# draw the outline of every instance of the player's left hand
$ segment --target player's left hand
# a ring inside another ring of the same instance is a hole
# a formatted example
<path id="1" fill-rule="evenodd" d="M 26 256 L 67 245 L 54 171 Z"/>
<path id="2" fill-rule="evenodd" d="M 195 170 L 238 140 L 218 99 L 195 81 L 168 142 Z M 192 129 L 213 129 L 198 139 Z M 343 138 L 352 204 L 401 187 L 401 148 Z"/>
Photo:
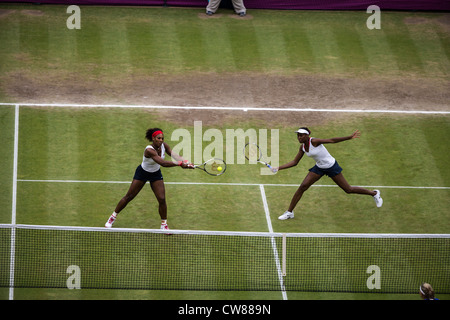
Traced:
<path id="1" fill-rule="evenodd" d="M 357 130 L 351 135 L 351 139 L 359 138 L 361 134 L 359 130 Z"/>

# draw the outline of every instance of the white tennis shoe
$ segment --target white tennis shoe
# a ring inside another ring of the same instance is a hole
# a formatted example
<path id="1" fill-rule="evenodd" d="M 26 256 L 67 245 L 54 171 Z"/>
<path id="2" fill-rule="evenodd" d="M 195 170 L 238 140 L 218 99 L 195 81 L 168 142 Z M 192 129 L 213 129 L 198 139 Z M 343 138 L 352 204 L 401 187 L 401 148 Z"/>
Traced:
<path id="1" fill-rule="evenodd" d="M 278 217 L 279 220 L 286 220 L 292 218 L 294 218 L 294 213 L 292 212 L 286 211 L 284 214 Z"/>
<path id="2" fill-rule="evenodd" d="M 167 224 L 161 224 L 161 225 L 160 229 L 163 230 L 169 231 L 170 230 Z M 165 235 L 173 235 L 170 233 L 165 233 Z"/>
<path id="3" fill-rule="evenodd" d="M 169 228 L 167 224 L 161 224 L 161 225 L 160 229 L 163 230 L 169 230 Z"/>
<path id="4" fill-rule="evenodd" d="M 112 228 L 112 226 L 116 219 L 116 216 L 112 215 L 111 215 L 107 222 L 105 224 L 105 228 Z"/>
<path id="5" fill-rule="evenodd" d="M 383 203 L 383 200 L 380 195 L 380 191 L 378 190 L 374 190 L 376 193 L 377 194 L 373 196 L 374 199 L 377 207 L 381 207 Z"/>

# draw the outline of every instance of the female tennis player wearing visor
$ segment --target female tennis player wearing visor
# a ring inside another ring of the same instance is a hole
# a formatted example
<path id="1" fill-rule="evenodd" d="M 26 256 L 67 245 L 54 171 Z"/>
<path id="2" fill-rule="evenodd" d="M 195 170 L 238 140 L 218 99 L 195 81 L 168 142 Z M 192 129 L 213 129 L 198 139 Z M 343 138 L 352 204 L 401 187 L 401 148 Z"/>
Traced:
<path id="1" fill-rule="evenodd" d="M 303 127 L 296 131 L 298 140 L 301 145 L 298 153 L 293 160 L 277 168 L 271 169 L 274 173 L 280 170 L 287 169 L 296 166 L 302 158 L 304 154 L 314 159 L 316 163 L 309 171 L 309 172 L 294 195 L 287 211 L 278 218 L 284 220 L 294 218 L 293 211 L 305 191 L 316 182 L 324 175 L 328 176 L 341 188 L 347 193 L 362 194 L 373 196 L 377 207 L 381 207 L 383 203 L 379 190 L 375 190 L 371 191 L 361 187 L 352 186 L 347 182 L 342 173 L 342 169 L 337 162 L 326 149 L 323 144 L 336 143 L 357 138 L 361 135 L 357 129 L 352 135 L 344 137 L 339 137 L 328 139 L 320 139 L 310 137 L 311 132 L 307 127 Z"/>
<path id="2" fill-rule="evenodd" d="M 136 169 L 134 177 L 127 193 L 118 203 L 115 210 L 108 220 L 105 225 L 106 228 L 111 228 L 116 219 L 118 214 L 126 207 L 129 202 L 133 200 L 148 180 L 152 190 L 156 197 L 159 204 L 159 213 L 161 220 L 161 229 L 168 230 L 167 219 L 167 206 L 165 198 L 165 187 L 160 167 L 169 167 L 180 166 L 185 169 L 188 168 L 193 169 L 193 166 L 186 161 L 180 156 L 172 152 L 171 148 L 164 141 L 164 135 L 161 129 L 157 128 L 152 128 L 147 130 L 146 137 L 152 144 L 145 147 L 142 163 Z M 171 158 L 177 161 L 170 161 L 164 160 L 167 153 Z"/>

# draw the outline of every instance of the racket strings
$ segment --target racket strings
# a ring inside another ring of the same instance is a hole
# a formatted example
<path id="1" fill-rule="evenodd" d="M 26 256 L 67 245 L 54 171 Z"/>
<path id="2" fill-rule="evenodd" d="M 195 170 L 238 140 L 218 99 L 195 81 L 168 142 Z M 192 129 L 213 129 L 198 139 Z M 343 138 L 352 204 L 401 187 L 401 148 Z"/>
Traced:
<path id="1" fill-rule="evenodd" d="M 247 144 L 245 148 L 245 157 L 250 161 L 258 161 L 261 159 L 262 155 L 262 153 L 258 146 L 253 144 Z"/>
<path id="2" fill-rule="evenodd" d="M 225 170 L 226 166 L 225 162 L 219 159 L 213 159 L 205 163 L 204 167 L 207 172 L 213 174 L 217 174 L 215 175 L 222 174 Z M 218 168 L 220 167 L 221 169 Z"/>

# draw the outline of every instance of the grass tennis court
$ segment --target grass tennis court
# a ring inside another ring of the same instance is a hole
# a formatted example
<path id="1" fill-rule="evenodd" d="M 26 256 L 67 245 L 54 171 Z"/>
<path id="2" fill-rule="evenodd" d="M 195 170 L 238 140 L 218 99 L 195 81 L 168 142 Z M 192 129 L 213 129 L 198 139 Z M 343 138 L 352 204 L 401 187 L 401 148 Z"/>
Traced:
<path id="1" fill-rule="evenodd" d="M 352 107 L 366 101 L 362 108 L 407 109 L 408 102 L 419 110 L 449 111 L 446 90 L 449 78 L 450 40 L 442 14 L 409 12 L 384 13 L 381 32 L 369 32 L 365 26 L 366 14 L 355 12 L 303 12 L 254 10 L 248 20 L 238 20 L 226 15 L 214 20 L 199 16 L 202 9 L 82 7 L 82 30 L 72 31 L 65 28 L 66 12 L 63 6 L 2 5 L 0 17 L 0 102 L 24 103 L 163 104 L 170 105 L 271 106 Z M 260 175 L 260 165 L 231 164 L 223 176 L 211 177 L 197 171 L 183 171 L 178 168 L 163 169 L 169 210 L 169 226 L 174 229 L 269 232 L 260 189 L 263 184 L 273 232 L 314 233 L 450 233 L 450 170 L 448 166 L 450 119 L 448 114 L 327 113 L 303 112 L 185 111 L 161 109 L 35 107 L 20 105 L 16 224 L 101 227 L 127 189 L 147 143 L 144 138 L 145 130 L 153 126 L 164 128 L 169 146 L 177 145 L 170 138 L 172 131 L 182 128 L 193 134 L 195 120 L 203 121 L 203 130 L 214 129 L 224 132 L 228 129 L 279 129 L 279 163 L 292 160 L 299 146 L 292 132 L 302 125 L 308 126 L 316 137 L 344 136 L 358 129 L 363 133 L 360 139 L 327 147 L 343 168 L 350 184 L 380 188 L 384 201 L 383 208 L 376 208 L 372 198 L 346 194 L 325 177 L 307 192 L 296 210 L 296 219 L 281 222 L 276 218 L 284 212 L 296 188 L 314 162 L 305 156 L 298 167 L 271 175 Z M 114 290 L 17 289 L 13 291 L 16 299 L 282 299 L 281 292 L 231 292 Z M 14 105 L 0 106 L 0 133 L 2 138 L 0 223 L 11 223 L 14 152 Z M 114 227 L 151 229 L 160 227 L 156 200 L 147 186 L 119 217 Z M 419 299 L 417 295 L 288 292 L 288 299 Z M 270 83 L 261 78 L 271 79 L 286 90 L 271 91 Z M 236 97 L 231 94 L 247 77 L 249 82 Z M 330 92 L 315 91 L 312 86 L 323 81 Z M 0 288 L 0 299 L 8 299 L 8 288 Z M 369 90 L 358 87 L 357 82 L 368 84 Z M 292 86 L 300 78 L 311 81 Z M 354 78 L 350 86 L 337 85 Z M 256 90 L 252 85 L 257 82 L 264 84 Z M 308 88 L 313 94 L 307 95 L 301 88 Z M 226 86 L 222 79 L 235 80 Z M 272 92 L 274 100 L 268 100 L 267 93 Z M 375 89 L 372 96 L 369 84 Z"/>
<path id="2" fill-rule="evenodd" d="M 300 214 L 291 221 L 278 221 L 277 216 L 283 212 L 296 188 L 292 186 L 275 186 L 279 184 L 298 184 L 312 164 L 307 159 L 297 168 L 270 176 L 260 176 L 257 165 L 231 164 L 223 176 L 211 177 L 196 171 L 183 171 L 179 168 L 163 169 L 166 182 L 170 226 L 175 229 L 243 231 L 268 232 L 268 226 L 258 185 L 264 184 L 274 232 L 398 233 L 448 233 L 448 225 L 440 222 L 448 220 L 449 189 L 409 189 L 404 187 L 444 187 L 449 177 L 448 167 L 435 165 L 441 155 L 437 152 L 436 157 L 420 157 L 422 165 L 418 167 L 416 158 L 405 158 L 384 148 L 377 151 L 377 157 L 371 157 L 373 147 L 363 141 L 374 141 L 380 133 L 369 128 L 383 124 L 385 132 L 396 131 L 399 141 L 390 143 L 399 145 L 401 140 L 405 150 L 415 148 L 418 134 L 411 140 L 402 139 L 411 130 L 426 135 L 421 129 L 426 123 L 436 131 L 433 139 L 420 138 L 426 143 L 420 144 L 432 155 L 449 130 L 446 119 L 440 116 L 398 116 L 388 121 L 384 116 L 360 116 L 358 123 L 368 122 L 367 126 L 360 126 L 366 137 L 347 144 L 347 148 L 329 148 L 341 161 L 349 180 L 356 184 L 380 186 L 385 202 L 383 208 L 376 208 L 372 199 L 347 195 L 335 187 L 313 187 L 305 197 Z M 20 114 L 17 207 L 17 223 L 70 226 L 102 226 L 118 200 L 127 189 L 130 177 L 141 156 L 143 139 L 135 128 L 145 126 L 148 110 L 136 110 L 129 112 L 119 109 L 80 109 L 20 107 Z M 159 228 L 156 203 L 150 190 L 145 190 L 124 211 L 115 227 L 136 228 Z M 280 162 L 288 161 L 296 151 L 292 134 L 295 128 L 280 128 Z M 326 135 L 356 125 L 350 121 L 336 126 L 319 126 L 314 129 Z M 120 152 L 118 158 L 110 161 L 105 146 L 116 144 L 130 152 Z M 272 292 L 257 292 L 252 297 L 275 299 L 282 293 Z M 3 119 L 13 119 L 14 107 L 2 107 Z M 11 220 L 10 206 L 4 206 L 1 217 L 4 224 Z M 170 133 L 170 124 L 152 113 L 152 121 L 159 123 Z M 398 163 L 395 170 L 389 175 L 373 174 L 387 171 L 386 163 Z M 360 154 L 359 149 L 366 150 L 357 164 L 350 165 L 354 154 Z M 30 294 L 44 290 L 16 289 L 16 295 Z M 157 296 L 184 297 L 171 291 L 164 291 Z M 232 125 L 247 129 L 251 124 L 244 122 Z M 4 136 L 10 135 L 11 126 L 4 126 Z M 88 183 L 83 181 L 108 181 L 124 183 Z M 171 184 L 171 182 L 197 182 L 193 185 Z M 320 184 L 331 186 L 331 182 L 324 177 Z M 60 297 L 76 297 L 69 290 Z M 3 187 L 10 194 L 11 181 Z M 289 291 L 288 296 L 295 298 L 299 293 Z M 414 175 L 405 168 L 416 167 Z M 25 161 L 30 153 L 34 155 L 32 161 Z M 100 291 L 88 290 L 95 297 Z M 224 297 L 242 297 L 224 293 Z M 201 185 L 218 182 L 224 185 Z M 61 180 L 58 182 L 47 182 L 42 180 Z M 226 185 L 238 182 L 243 185 Z M 115 130 L 121 122 L 121 130 Z M 97 161 L 97 167 L 89 165 Z M 102 291 L 102 297 L 109 296 Z M 229 126 L 225 123 L 222 131 Z"/>

